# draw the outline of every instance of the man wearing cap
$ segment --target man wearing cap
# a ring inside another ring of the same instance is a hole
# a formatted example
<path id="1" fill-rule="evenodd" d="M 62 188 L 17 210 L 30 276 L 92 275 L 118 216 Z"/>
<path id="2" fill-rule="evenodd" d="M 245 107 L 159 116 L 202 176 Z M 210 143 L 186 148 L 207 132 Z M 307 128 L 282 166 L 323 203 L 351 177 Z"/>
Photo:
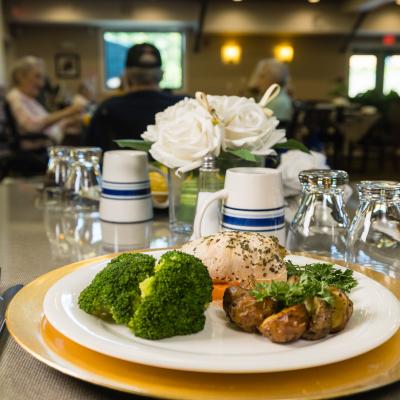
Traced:
<path id="1" fill-rule="evenodd" d="M 117 139 L 141 139 L 140 135 L 146 131 L 147 126 L 155 123 L 155 114 L 159 112 L 181 100 L 183 96 L 175 96 L 161 91 L 159 86 L 163 73 L 161 67 L 162 63 L 160 53 L 156 47 L 147 43 L 135 45 L 128 50 L 126 61 L 126 66 L 123 81 L 126 94 L 108 99 L 99 106 L 92 118 L 85 140 L 85 145 L 99 146 L 105 151 L 117 148 L 113 141 Z"/>

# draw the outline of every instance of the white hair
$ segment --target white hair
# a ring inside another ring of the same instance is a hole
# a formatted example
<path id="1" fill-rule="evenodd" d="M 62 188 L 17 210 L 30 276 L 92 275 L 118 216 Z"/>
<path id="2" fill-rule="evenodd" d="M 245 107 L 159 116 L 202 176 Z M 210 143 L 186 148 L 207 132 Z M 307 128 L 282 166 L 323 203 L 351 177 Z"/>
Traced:
<path id="1" fill-rule="evenodd" d="M 132 67 L 128 67 L 125 71 L 125 81 L 128 86 L 139 85 L 149 85 L 158 84 L 162 79 L 163 75 L 163 71 L 159 68 L 148 68 Z"/>
<path id="2" fill-rule="evenodd" d="M 44 68 L 44 61 L 40 58 L 32 56 L 25 56 L 16 61 L 13 66 L 11 70 L 11 75 L 12 81 L 14 85 L 18 85 L 20 82 L 20 78 L 25 75 L 30 71 L 35 68 Z"/>
<path id="3" fill-rule="evenodd" d="M 287 65 L 273 58 L 267 58 L 259 61 L 251 77 L 249 85 L 250 86 L 256 85 L 256 82 L 258 82 L 259 75 L 267 73 L 271 77 L 271 81 L 278 83 L 281 87 L 285 87 L 287 85 L 289 78 L 289 69 Z"/>

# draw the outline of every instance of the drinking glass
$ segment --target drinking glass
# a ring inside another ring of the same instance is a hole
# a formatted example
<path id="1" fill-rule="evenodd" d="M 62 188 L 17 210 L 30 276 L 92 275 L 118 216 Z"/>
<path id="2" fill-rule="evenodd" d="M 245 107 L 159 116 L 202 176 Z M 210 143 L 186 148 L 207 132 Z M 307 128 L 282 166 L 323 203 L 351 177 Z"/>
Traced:
<path id="1" fill-rule="evenodd" d="M 347 172 L 339 170 L 306 170 L 299 173 L 299 179 L 302 185 L 301 203 L 290 226 L 287 241 L 287 248 L 292 251 L 303 251 L 309 253 L 314 253 L 327 256 L 334 259 L 344 260 L 346 253 L 346 244 L 349 226 L 349 219 L 344 207 L 343 195 L 344 191 L 344 186 L 348 181 L 348 176 Z"/>
<path id="2" fill-rule="evenodd" d="M 36 205 L 38 208 L 47 207 L 60 207 L 64 203 L 65 195 L 65 190 L 64 186 L 69 172 L 71 161 L 69 153 L 70 153 L 71 146 L 52 146 L 47 149 L 49 159 L 46 174 L 45 174 L 43 187 L 40 188 L 36 201 Z"/>
<path id="3" fill-rule="evenodd" d="M 358 186 L 360 200 L 360 204 L 351 225 L 347 250 L 347 258 L 349 262 L 357 263 L 363 266 L 368 266 L 378 271 L 396 278 L 400 278 L 400 182 L 382 181 L 362 181 Z"/>
<path id="4" fill-rule="evenodd" d="M 69 154 L 72 161 L 69 173 L 65 184 L 65 188 L 67 192 L 68 203 L 74 208 L 81 209 L 89 209 L 98 208 L 98 202 L 99 204 L 101 182 L 100 165 L 101 149 L 96 147 L 77 147 L 70 150 Z"/>
<path id="5" fill-rule="evenodd" d="M 62 188 L 66 181 L 69 169 L 70 163 L 70 153 L 71 147 L 65 146 L 52 146 L 47 149 L 49 159 L 46 174 L 44 180 L 44 187 L 55 187 Z"/>
<path id="6" fill-rule="evenodd" d="M 171 168 L 168 172 L 169 204 L 169 218 L 170 228 L 173 232 L 185 234 L 191 234 L 193 227 L 193 223 L 195 214 L 198 189 L 198 177 L 192 172 L 183 173 L 178 177 L 175 170 Z"/>

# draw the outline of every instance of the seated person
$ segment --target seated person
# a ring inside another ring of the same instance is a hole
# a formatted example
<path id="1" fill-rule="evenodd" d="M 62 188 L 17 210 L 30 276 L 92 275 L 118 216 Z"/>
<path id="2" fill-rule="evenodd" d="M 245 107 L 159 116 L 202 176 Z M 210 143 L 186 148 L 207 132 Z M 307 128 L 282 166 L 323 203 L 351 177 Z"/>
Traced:
<path id="1" fill-rule="evenodd" d="M 159 84 L 162 78 L 161 57 L 157 48 L 150 44 L 144 43 L 135 45 L 129 49 L 127 54 L 124 81 L 125 94 L 105 100 L 97 109 L 90 123 L 86 139 L 86 145 L 101 147 L 105 151 L 118 147 L 113 141 L 117 139 L 141 139 L 140 135 L 145 132 L 148 125 L 155 124 L 155 114 L 174 104 L 184 98 L 161 91 Z"/>
<path id="2" fill-rule="evenodd" d="M 83 108 L 83 105 L 77 103 L 72 106 L 50 113 L 36 100 L 45 82 L 45 69 L 43 60 L 32 56 L 27 56 L 17 61 L 12 70 L 12 77 L 13 87 L 9 92 L 6 97 L 8 103 L 13 116 L 15 118 L 18 130 L 21 136 L 21 148 L 24 150 L 32 150 L 43 149 L 52 142 L 59 143 L 63 140 L 63 131 L 68 124 L 71 117 L 78 116 Z M 29 140 L 23 137 L 28 134 L 43 134 L 51 140 Z"/>
<path id="3" fill-rule="evenodd" d="M 278 120 L 285 126 L 292 120 L 293 112 L 293 103 L 288 93 L 289 71 L 287 65 L 280 62 L 272 58 L 268 59 L 263 59 L 259 61 L 253 74 L 249 82 L 249 90 L 256 95 L 256 100 L 259 101 L 269 87 L 275 83 L 279 84 L 281 88 L 279 95 L 267 105 L 267 108 L 271 109 Z"/>
<path id="4" fill-rule="evenodd" d="M 85 108 L 85 112 L 91 115 L 93 114 L 96 108 L 96 92 L 94 83 L 91 80 L 87 79 L 80 82 L 77 89 L 77 93 L 72 98 L 71 104 L 86 104 Z"/>
<path id="5" fill-rule="evenodd" d="M 395 146 L 396 148 L 400 148 L 400 97 L 397 97 L 390 100 L 387 105 L 386 109 L 383 114 L 359 141 L 359 144 L 367 146 Z"/>

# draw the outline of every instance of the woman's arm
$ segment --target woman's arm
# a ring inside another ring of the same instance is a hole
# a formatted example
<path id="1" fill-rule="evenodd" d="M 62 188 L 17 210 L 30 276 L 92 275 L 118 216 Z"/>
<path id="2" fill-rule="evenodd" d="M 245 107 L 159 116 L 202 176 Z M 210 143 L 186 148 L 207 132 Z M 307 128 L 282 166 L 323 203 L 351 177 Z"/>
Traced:
<path id="1" fill-rule="evenodd" d="M 10 105 L 12 113 L 18 124 L 25 132 L 41 133 L 43 130 L 65 118 L 78 114 L 82 109 L 81 105 L 79 104 L 67 107 L 59 111 L 48 114 L 40 113 L 36 114 L 17 97 L 10 97 L 7 100 Z"/>
<path id="2" fill-rule="evenodd" d="M 46 116 L 42 117 L 42 129 L 44 129 L 56 123 L 65 118 L 67 118 L 75 115 L 81 112 L 82 108 L 81 107 L 76 105 L 72 105 L 61 110 L 57 111 L 51 113 Z"/>

